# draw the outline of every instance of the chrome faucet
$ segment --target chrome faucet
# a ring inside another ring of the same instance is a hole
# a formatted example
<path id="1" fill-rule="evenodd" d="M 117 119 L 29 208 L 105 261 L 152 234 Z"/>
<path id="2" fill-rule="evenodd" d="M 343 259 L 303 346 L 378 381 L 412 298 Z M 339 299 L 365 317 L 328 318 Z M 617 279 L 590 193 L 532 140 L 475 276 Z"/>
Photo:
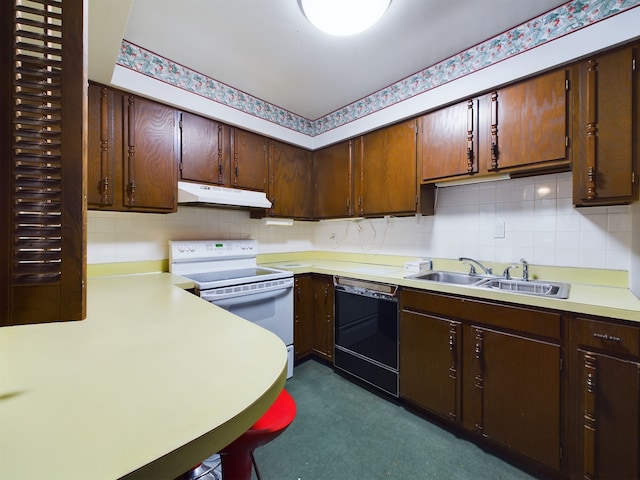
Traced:
<path id="1" fill-rule="evenodd" d="M 514 268 L 519 268 L 519 266 L 514 264 L 509 266 L 504 269 L 503 275 L 506 280 L 511 280 L 512 278 L 510 272 L 511 269 Z"/>
<path id="2" fill-rule="evenodd" d="M 485 274 L 490 275 L 493 273 L 491 268 L 486 267 L 478 261 L 471 258 L 465 257 L 459 257 L 458 260 L 462 262 L 470 267 L 469 275 L 475 275 L 477 274 L 475 266 L 470 262 L 475 263 Z"/>
<path id="3" fill-rule="evenodd" d="M 522 277 L 524 281 L 528 281 L 529 279 L 528 267 L 529 265 L 527 261 L 523 258 L 521 258 L 520 261 L 522 262 L 522 266 L 523 270 Z"/>

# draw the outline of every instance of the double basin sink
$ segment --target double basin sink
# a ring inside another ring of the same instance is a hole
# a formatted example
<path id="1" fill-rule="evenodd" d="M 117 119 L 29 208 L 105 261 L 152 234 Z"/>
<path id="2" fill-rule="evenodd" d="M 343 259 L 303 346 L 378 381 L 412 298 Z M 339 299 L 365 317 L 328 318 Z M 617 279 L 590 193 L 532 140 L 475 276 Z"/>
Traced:
<path id="1" fill-rule="evenodd" d="M 508 279 L 504 277 L 491 275 L 475 275 L 455 272 L 441 271 L 431 271 L 407 276 L 406 279 L 415 279 L 450 284 L 479 287 L 514 293 L 526 294 L 544 297 L 565 299 L 569 297 L 570 284 L 566 283 L 542 281 L 538 280 Z"/>

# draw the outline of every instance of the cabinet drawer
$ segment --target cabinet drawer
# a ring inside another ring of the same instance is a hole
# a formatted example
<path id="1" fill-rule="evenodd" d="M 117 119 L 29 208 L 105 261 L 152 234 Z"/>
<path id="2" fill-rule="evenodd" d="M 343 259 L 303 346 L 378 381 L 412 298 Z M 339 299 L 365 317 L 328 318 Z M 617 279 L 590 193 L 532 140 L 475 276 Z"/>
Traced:
<path id="1" fill-rule="evenodd" d="M 582 318 L 577 318 L 575 329 L 575 336 L 577 343 L 583 346 L 591 347 L 601 349 L 609 352 L 620 353 L 636 356 L 640 356 L 640 329 L 634 326 L 617 324 Z"/>
<path id="2" fill-rule="evenodd" d="M 559 341 L 561 337 L 561 314 L 557 312 L 507 304 L 502 304 L 437 293 L 408 289 L 401 290 L 401 308 L 469 321 L 479 325 L 497 327 L 525 333 L 547 337 Z"/>

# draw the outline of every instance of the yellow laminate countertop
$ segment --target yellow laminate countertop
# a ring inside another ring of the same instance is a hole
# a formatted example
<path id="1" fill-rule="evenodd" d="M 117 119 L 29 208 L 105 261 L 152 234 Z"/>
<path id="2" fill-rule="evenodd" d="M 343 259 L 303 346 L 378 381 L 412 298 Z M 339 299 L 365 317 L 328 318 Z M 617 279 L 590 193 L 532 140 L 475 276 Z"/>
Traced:
<path id="1" fill-rule="evenodd" d="M 304 257 L 288 261 L 262 261 L 262 265 L 291 270 L 294 274 L 311 273 L 341 276 L 387 283 L 429 291 L 463 295 L 477 298 L 559 310 L 569 312 L 596 315 L 624 320 L 640 322 L 640 300 L 626 287 L 584 284 L 568 279 L 571 286 L 569 298 L 565 299 L 548 298 L 531 295 L 503 292 L 480 287 L 464 286 L 405 278 L 413 273 L 404 270 L 404 266 L 344 261 L 322 258 Z M 555 280 L 568 281 L 563 278 L 546 278 L 551 281 Z"/>
<path id="2" fill-rule="evenodd" d="M 0 328 L 0 478 L 13 479 L 47 478 L 56 479 L 174 478 L 225 446 L 249 428 L 274 401 L 286 381 L 287 349 L 276 335 L 206 302 L 177 286 L 188 286 L 188 280 L 165 273 L 90 278 L 87 291 L 87 319 L 82 321 L 6 327 Z"/>

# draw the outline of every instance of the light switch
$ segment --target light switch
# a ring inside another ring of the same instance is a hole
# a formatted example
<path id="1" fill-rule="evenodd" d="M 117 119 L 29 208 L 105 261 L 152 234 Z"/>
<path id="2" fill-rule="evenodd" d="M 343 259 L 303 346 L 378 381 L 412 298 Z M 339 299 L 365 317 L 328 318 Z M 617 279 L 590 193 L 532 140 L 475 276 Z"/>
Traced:
<path id="1" fill-rule="evenodd" d="M 494 226 L 494 238 L 505 238 L 505 221 L 503 220 L 497 220 Z"/>

